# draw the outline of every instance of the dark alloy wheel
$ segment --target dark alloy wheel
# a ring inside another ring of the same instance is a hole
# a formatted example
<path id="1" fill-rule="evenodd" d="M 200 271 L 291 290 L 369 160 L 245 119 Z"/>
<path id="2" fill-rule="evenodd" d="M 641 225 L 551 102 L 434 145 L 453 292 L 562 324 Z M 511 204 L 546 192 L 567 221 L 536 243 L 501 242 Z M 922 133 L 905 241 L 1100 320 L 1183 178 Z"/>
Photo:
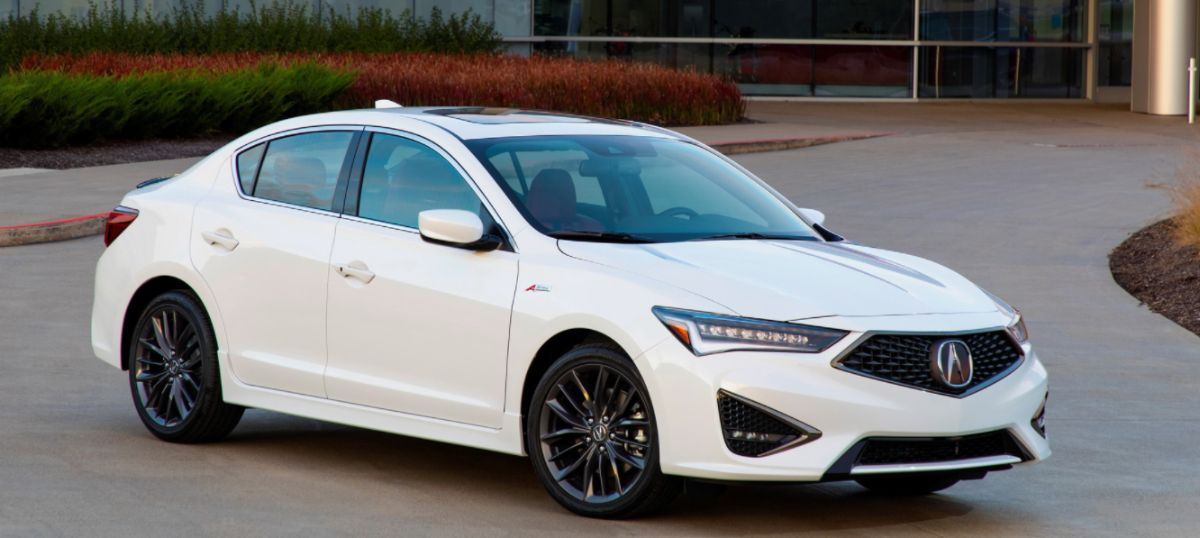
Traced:
<path id="1" fill-rule="evenodd" d="M 958 483 L 961 478 L 955 473 L 938 473 L 927 473 L 903 475 L 855 478 L 855 481 L 872 492 L 878 494 L 892 496 L 916 496 L 929 494 L 946 489 Z"/>
<path id="2" fill-rule="evenodd" d="M 662 475 L 659 468 L 654 414 L 646 389 L 627 358 L 613 345 L 593 344 L 577 347 L 560 358 L 543 377 L 531 402 L 526 429 L 528 450 L 539 476 L 553 497 L 565 507 L 579 514 L 595 517 L 618 518 L 645 514 L 663 506 L 679 492 L 682 480 Z"/>
<path id="3" fill-rule="evenodd" d="M 215 348 L 216 343 L 206 315 L 196 299 L 188 293 L 173 291 L 161 295 L 148 304 L 135 327 L 129 351 L 130 364 L 129 377 L 132 396 L 140 418 L 148 429 L 159 438 L 174 442 L 200 442 L 217 440 L 228 434 L 240 420 L 244 408 L 222 402 Z"/>

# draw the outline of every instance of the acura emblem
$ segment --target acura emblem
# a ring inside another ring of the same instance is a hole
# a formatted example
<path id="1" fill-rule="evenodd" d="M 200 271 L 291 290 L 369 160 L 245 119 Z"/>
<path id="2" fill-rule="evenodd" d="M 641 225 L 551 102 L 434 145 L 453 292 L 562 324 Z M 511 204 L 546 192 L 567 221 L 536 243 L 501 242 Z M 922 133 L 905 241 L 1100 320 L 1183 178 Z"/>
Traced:
<path id="1" fill-rule="evenodd" d="M 934 380 L 939 382 L 950 388 L 958 389 L 968 386 L 972 380 L 973 370 L 973 361 L 969 347 L 962 340 L 948 339 L 936 343 L 931 354 L 931 369 Z"/>

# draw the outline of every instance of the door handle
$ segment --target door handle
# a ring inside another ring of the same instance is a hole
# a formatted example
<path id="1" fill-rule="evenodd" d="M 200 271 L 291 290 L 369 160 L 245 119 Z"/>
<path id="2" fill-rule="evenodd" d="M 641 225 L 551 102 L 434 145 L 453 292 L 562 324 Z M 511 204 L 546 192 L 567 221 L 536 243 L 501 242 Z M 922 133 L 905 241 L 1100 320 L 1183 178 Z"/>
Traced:
<path id="1" fill-rule="evenodd" d="M 375 274 L 369 270 L 363 262 L 358 261 L 354 261 L 347 264 L 340 264 L 335 266 L 335 270 L 342 276 L 348 278 L 356 278 L 364 283 L 369 283 L 374 279 Z"/>
<path id="2" fill-rule="evenodd" d="M 232 251 L 239 245 L 239 241 L 232 236 L 227 230 L 219 230 L 215 231 L 206 231 L 201 233 L 201 237 L 210 245 L 219 246 L 227 250 Z"/>

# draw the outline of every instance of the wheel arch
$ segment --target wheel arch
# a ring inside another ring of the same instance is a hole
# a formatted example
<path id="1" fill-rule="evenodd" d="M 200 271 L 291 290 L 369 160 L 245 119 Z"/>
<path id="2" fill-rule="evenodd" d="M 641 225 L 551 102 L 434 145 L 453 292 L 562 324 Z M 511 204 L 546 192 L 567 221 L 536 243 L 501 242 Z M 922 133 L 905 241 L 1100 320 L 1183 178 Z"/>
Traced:
<path id="1" fill-rule="evenodd" d="M 212 315 L 200 294 L 193 287 L 183 280 L 174 276 L 166 275 L 161 275 L 149 279 L 139 286 L 132 296 L 126 308 L 122 322 L 120 337 L 120 365 L 122 370 L 129 370 L 129 364 L 128 348 L 137 321 L 145 307 L 156 297 L 170 291 L 185 291 L 192 295 L 209 314 L 210 320 Z"/>
<path id="2" fill-rule="evenodd" d="M 601 343 L 613 345 L 622 350 L 626 357 L 630 357 L 629 352 L 614 339 L 599 331 L 587 328 L 572 328 L 557 333 L 544 342 L 538 350 L 526 371 L 522 386 L 520 405 L 522 431 L 524 431 L 525 423 L 532 397 L 540 380 L 555 361 L 569 350 L 579 345 L 590 343 Z M 524 435 L 522 435 L 522 445 L 524 445 Z"/>

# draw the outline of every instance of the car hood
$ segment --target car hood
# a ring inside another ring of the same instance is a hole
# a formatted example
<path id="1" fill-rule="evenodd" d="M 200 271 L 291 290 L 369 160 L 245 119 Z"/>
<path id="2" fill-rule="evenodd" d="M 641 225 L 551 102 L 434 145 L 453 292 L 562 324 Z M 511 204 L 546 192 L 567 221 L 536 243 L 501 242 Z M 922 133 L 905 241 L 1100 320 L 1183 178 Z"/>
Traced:
<path id="1" fill-rule="evenodd" d="M 938 264 L 912 256 L 845 243 L 829 243 L 808 241 L 713 240 L 647 244 L 625 244 L 559 241 L 559 248 L 569 256 L 626 271 L 688 290 L 723 305 L 742 316 L 778 320 L 794 320 L 827 316 L 866 316 L 996 312 L 996 304 L 985 292 L 958 274 Z"/>

